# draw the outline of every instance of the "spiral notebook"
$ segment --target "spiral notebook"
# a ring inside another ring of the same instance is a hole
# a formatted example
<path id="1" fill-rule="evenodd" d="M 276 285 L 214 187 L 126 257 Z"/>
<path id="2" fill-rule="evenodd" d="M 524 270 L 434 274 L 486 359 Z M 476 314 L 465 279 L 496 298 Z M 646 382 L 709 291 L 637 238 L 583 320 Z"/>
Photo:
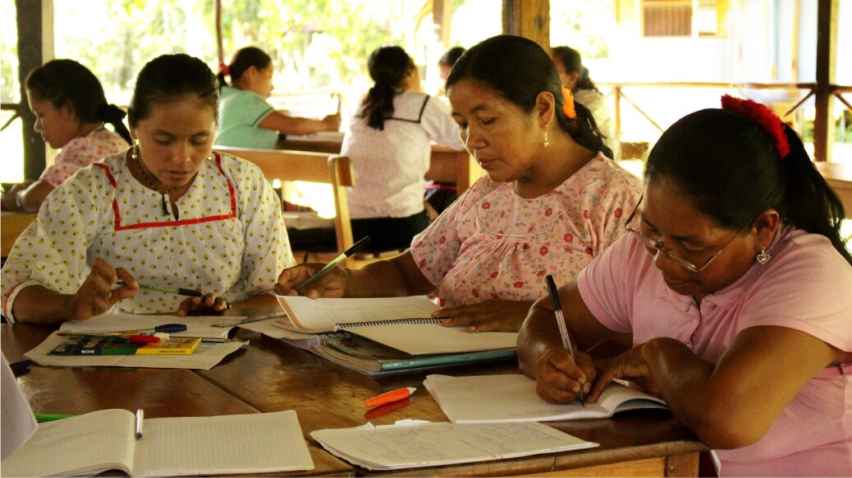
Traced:
<path id="1" fill-rule="evenodd" d="M 288 316 L 282 321 L 285 328 L 303 333 L 324 333 L 342 330 L 371 340 L 411 355 L 445 354 L 507 349 L 515 349 L 517 340 L 517 333 L 497 332 L 471 333 L 464 329 L 441 326 L 431 315 L 438 307 L 425 296 L 378 298 L 311 299 L 299 296 L 278 296 L 279 303 Z"/>

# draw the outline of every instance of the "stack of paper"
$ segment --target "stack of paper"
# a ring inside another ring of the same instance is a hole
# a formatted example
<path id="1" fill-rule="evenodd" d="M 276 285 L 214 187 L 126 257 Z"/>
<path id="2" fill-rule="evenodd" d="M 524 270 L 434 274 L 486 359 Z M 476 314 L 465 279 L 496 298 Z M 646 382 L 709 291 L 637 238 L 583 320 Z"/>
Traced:
<path id="1" fill-rule="evenodd" d="M 311 432 L 311 436 L 330 452 L 353 464 L 372 470 L 387 470 L 448 465 L 515 458 L 532 455 L 578 450 L 596 447 L 598 443 L 588 442 L 542 424 L 531 423 L 462 425 L 446 423 L 428 423 L 408 426 L 371 426 L 343 429 L 328 429 Z"/>

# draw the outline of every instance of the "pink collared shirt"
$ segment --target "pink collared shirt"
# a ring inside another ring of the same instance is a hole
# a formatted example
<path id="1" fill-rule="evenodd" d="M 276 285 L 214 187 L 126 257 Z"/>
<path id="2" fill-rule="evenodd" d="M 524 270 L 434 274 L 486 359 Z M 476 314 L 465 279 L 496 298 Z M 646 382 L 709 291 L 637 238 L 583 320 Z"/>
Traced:
<path id="1" fill-rule="evenodd" d="M 585 304 L 601 324 L 614 331 L 633 334 L 634 344 L 640 344 L 657 337 L 670 337 L 685 343 L 699 358 L 716 363 L 742 330 L 755 326 L 780 326 L 802 331 L 844 351 L 852 351 L 852 268 L 837 252 L 825 237 L 786 227 L 768 249 L 773 258 L 765 265 L 756 264 L 734 283 L 722 290 L 706 297 L 696 306 L 691 297 L 679 295 L 667 287 L 652 257 L 634 235 L 625 236 L 587 267 L 578 277 L 578 288 Z M 845 368 L 832 367 L 807 382 L 762 439 L 750 446 L 718 452 L 722 463 L 720 474 L 724 476 L 785 475 L 850 475 L 852 471 L 852 368 L 848 363 Z M 767 384 L 767 392 L 771 394 L 771 384 Z"/>

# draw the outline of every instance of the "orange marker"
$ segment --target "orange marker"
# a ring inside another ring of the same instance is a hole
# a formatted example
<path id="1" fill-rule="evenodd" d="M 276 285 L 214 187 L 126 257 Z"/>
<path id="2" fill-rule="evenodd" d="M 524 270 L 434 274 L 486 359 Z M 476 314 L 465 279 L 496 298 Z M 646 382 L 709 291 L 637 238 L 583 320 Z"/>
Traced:
<path id="1" fill-rule="evenodd" d="M 383 405 L 406 399 L 410 397 L 416 391 L 416 387 L 405 387 L 386 392 L 365 400 L 365 407 L 369 410 L 379 407 Z"/>

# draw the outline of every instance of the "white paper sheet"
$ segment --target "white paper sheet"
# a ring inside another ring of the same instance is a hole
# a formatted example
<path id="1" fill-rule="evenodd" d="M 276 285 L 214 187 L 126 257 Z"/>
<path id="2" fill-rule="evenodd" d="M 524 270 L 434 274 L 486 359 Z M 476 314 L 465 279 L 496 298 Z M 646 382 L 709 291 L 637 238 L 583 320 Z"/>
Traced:
<path id="1" fill-rule="evenodd" d="M 561 452 L 596 447 L 596 443 L 586 441 L 539 423 L 481 424 L 464 425 L 445 423 L 431 423 L 417 426 L 381 426 L 370 429 L 359 427 L 347 429 L 329 429 L 312 432 L 311 436 L 330 452 L 354 464 L 373 470 L 383 470 L 435 466 L 513 458 L 538 454 Z"/>
<path id="2" fill-rule="evenodd" d="M 0 393 L 1 397 L 0 404 L 1 411 L 0 416 L 0 423 L 2 423 L 2 436 L 0 440 L 0 459 L 6 458 L 9 454 L 28 440 L 36 430 L 37 424 L 28 401 L 19 387 L 16 379 L 5 357 L 2 355 L 2 375 L 0 385 Z"/>

